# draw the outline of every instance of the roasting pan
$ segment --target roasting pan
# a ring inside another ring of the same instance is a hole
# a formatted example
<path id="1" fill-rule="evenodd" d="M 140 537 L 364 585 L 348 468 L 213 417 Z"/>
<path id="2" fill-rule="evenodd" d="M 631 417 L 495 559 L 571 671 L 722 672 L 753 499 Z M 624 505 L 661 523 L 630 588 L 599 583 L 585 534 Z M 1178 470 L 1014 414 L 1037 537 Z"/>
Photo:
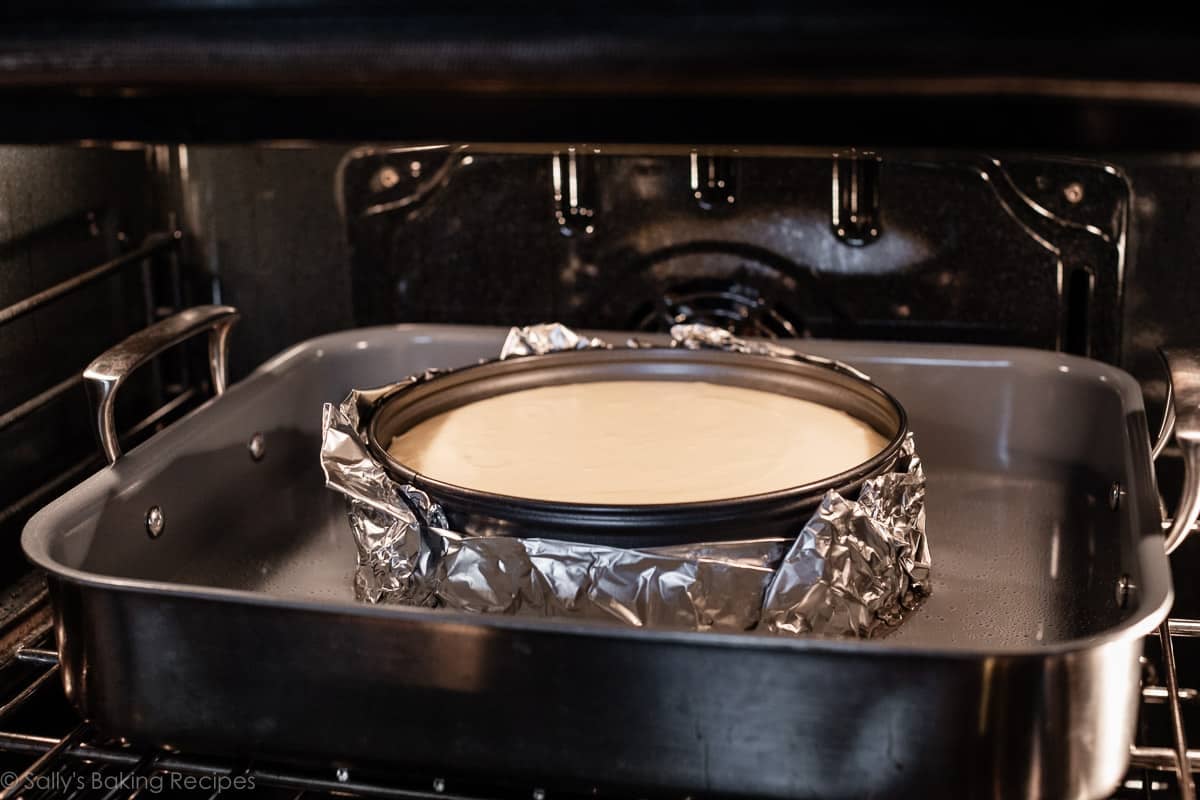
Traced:
<path id="1" fill-rule="evenodd" d="M 857 641 L 663 631 L 357 604 L 353 599 L 354 548 L 341 498 L 323 489 L 318 459 L 320 408 L 356 387 L 378 385 L 427 368 L 463 365 L 497 354 L 506 332 L 490 328 L 403 326 L 348 331 L 299 344 L 127 455 L 120 456 L 110 422 L 115 391 L 128 371 L 177 340 L 209 328 L 215 385 L 223 388 L 224 340 L 236 312 L 219 306 L 184 312 L 136 335 L 88 368 L 103 442 L 114 462 L 33 516 L 22 535 L 25 552 L 49 575 L 65 691 L 82 715 L 103 731 L 144 745 L 418 768 L 440 774 L 502 774 L 552 787 L 805 797 L 1097 797 L 1114 787 L 1124 772 L 1135 722 L 1142 638 L 1164 620 L 1172 598 L 1146 419 L 1136 381 L 1105 364 L 1048 352 L 984 347 L 805 341 L 805 350 L 853 364 L 891 391 L 907 410 L 928 472 L 927 528 L 933 556 L 933 595 L 893 636 Z M 1180 416 L 1175 430 L 1189 470 L 1186 503 L 1167 539 L 1176 544 L 1194 519 L 1199 359 L 1185 352 L 1171 362 Z"/>

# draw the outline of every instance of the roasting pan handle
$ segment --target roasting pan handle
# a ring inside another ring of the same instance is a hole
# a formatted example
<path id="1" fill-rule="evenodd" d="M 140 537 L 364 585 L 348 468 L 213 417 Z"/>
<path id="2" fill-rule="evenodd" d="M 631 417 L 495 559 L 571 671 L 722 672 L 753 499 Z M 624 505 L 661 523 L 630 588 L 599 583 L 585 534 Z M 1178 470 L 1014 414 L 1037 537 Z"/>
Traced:
<path id="1" fill-rule="evenodd" d="M 1166 534 L 1165 549 L 1169 555 L 1182 543 L 1200 515 L 1200 348 L 1160 350 L 1166 365 L 1169 378 L 1166 408 L 1162 429 L 1153 448 L 1153 455 L 1157 457 L 1173 433 L 1175 440 L 1181 451 L 1184 463 L 1184 485 L 1174 519 Z"/>
<path id="2" fill-rule="evenodd" d="M 120 458 L 121 452 L 114 416 L 115 397 L 119 387 L 133 371 L 167 349 L 201 332 L 209 331 L 208 358 L 215 394 L 221 395 L 226 387 L 226 360 L 228 334 L 240 315 L 234 307 L 220 305 L 203 305 L 184 310 L 141 330 L 109 349 L 89 364 L 82 374 L 92 404 L 99 440 L 110 465 Z"/>

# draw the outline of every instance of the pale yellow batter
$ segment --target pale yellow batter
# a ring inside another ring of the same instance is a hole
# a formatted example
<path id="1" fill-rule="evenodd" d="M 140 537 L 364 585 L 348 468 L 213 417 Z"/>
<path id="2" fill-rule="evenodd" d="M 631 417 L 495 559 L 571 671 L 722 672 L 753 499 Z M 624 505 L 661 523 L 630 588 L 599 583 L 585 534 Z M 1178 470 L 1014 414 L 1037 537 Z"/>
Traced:
<path id="1" fill-rule="evenodd" d="M 866 424 L 843 412 L 815 403 L 770 392 L 698 382 L 648 381 L 608 381 L 543 387 L 491 397 L 432 417 L 393 439 L 388 450 L 397 461 L 432 479 L 464 487 L 522 498 L 571 502 L 613 504 L 678 503 L 731 498 L 785 489 L 827 478 L 865 462 L 886 447 L 887 440 Z"/>

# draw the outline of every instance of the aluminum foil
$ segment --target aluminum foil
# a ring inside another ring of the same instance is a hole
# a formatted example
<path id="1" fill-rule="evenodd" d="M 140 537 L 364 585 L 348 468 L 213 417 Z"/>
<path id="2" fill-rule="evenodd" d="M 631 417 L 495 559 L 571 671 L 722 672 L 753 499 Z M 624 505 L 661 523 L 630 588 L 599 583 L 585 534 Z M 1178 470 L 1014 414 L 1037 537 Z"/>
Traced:
<path id="1" fill-rule="evenodd" d="M 511 329 L 502 348 L 499 356 L 501 360 L 517 356 L 543 354 L 565 350 L 575 350 L 611 347 L 607 343 L 597 338 L 587 338 L 560 324 L 552 323 Z"/>
<path id="2" fill-rule="evenodd" d="M 692 349 L 710 348 L 742 353 L 789 358 L 834 368 L 868 381 L 869 376 L 857 369 L 840 361 L 809 354 L 803 354 L 791 349 L 771 342 L 743 340 L 723 329 L 701 324 L 679 324 L 671 327 L 671 346 Z"/>
<path id="3" fill-rule="evenodd" d="M 349 522 L 357 544 L 356 597 L 367 602 L 450 608 L 468 612 L 613 621 L 637 627 L 870 637 L 888 632 L 929 592 L 930 559 L 924 527 L 924 474 L 911 433 L 893 470 L 864 482 L 856 501 L 830 490 L 807 522 L 797 519 L 797 538 L 712 542 L 635 550 L 546 539 L 470 535 L 449 530 L 442 510 L 421 490 L 394 482 L 368 452 L 365 427 L 378 400 L 397 385 L 352 392 L 340 406 L 324 406 L 321 460 L 328 486 L 348 497 Z M 512 329 L 500 358 L 611 345 L 555 324 Z M 672 328 L 672 346 L 709 347 L 789 358 L 812 358 L 776 345 L 747 342 L 719 329 L 691 324 Z M 434 371 L 403 380 L 408 384 L 433 378 Z"/>

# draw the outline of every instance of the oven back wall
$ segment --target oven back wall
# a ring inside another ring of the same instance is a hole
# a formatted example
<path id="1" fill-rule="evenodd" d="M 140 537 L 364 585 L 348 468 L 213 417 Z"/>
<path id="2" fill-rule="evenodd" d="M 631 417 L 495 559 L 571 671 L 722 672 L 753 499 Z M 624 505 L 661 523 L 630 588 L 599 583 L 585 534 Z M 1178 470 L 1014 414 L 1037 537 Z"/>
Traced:
<path id="1" fill-rule="evenodd" d="M 1131 190 L 1121 171 L 1101 161 L 1034 156 L 780 148 L 595 147 L 546 144 L 523 146 L 362 147 L 347 154 L 339 183 L 352 250 L 355 313 L 364 322 L 412 321 L 516 324 L 553 319 L 581 327 L 662 331 L 679 322 L 704 322 L 728 327 L 738 334 L 1014 345 L 1063 350 L 1112 362 L 1119 358 L 1121 278 Z"/>
<path id="2" fill-rule="evenodd" d="M 1157 345 L 1200 343 L 1188 313 L 1200 299 L 1196 280 L 1200 159 L 1187 155 L 1110 157 L 1120 176 L 1066 159 L 1001 158 L 1002 169 L 975 155 L 884 164 L 878 184 L 880 238 L 860 247 L 838 241 L 830 225 L 831 162 L 827 158 L 762 166 L 700 160 L 698 166 L 733 182 L 735 202 L 715 211 L 688 192 L 688 152 L 577 164 L 579 208 L 595 214 L 586 219 L 557 220 L 551 151 L 485 158 L 440 180 L 447 149 L 294 144 L 285 146 L 188 146 L 180 218 L 189 238 L 187 262 L 220 299 L 244 310 L 232 342 L 231 367 L 238 378 L 281 349 L 314 335 L 357 325 L 423 322 L 510 324 L 554 318 L 597 327 L 663 327 L 673 314 L 689 312 L 733 323 L 747 333 L 787 335 L 789 325 L 821 335 L 1021 344 L 1053 348 L 1060 337 L 1071 338 L 1069 283 L 1057 288 L 1057 258 L 1028 229 L 1008 212 L 1018 193 L 996 196 L 981 173 L 1012 178 L 1017 189 L 1064 219 L 1103 230 L 1108 239 L 1081 237 L 1088 247 L 1068 254 L 1079 269 L 1120 283 L 1094 294 L 1075 322 L 1091 326 L 1090 355 L 1124 366 L 1149 386 L 1152 401 L 1162 390 Z M 1068 251 L 1079 239 L 1054 244 Z"/>
<path id="3" fill-rule="evenodd" d="M 349 256 L 344 227 L 335 204 L 335 176 L 346 145 L 241 147 L 181 146 L 182 218 L 189 237 L 187 260 L 213 290 L 213 301 L 231 304 L 244 312 L 231 338 L 230 362 L 231 378 L 236 380 L 279 351 L 303 339 L 355 326 L 351 308 Z"/>

